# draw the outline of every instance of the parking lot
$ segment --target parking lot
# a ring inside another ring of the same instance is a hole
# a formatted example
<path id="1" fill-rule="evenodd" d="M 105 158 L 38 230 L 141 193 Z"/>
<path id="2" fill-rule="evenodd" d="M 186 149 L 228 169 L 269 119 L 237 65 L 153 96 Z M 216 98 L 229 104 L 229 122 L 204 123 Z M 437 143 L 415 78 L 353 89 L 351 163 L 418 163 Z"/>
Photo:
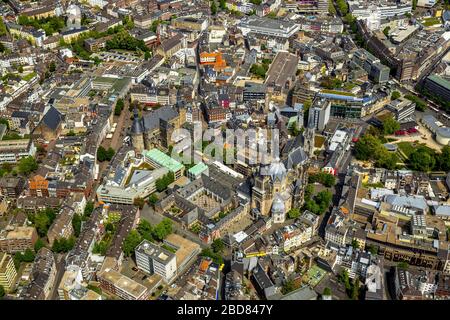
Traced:
<path id="1" fill-rule="evenodd" d="M 156 291 L 159 286 L 163 285 L 161 276 L 155 274 L 151 275 L 146 274 L 142 271 L 138 270 L 134 261 L 132 258 L 126 258 L 123 262 L 121 272 L 122 274 L 139 283 L 146 287 L 152 292 Z"/>

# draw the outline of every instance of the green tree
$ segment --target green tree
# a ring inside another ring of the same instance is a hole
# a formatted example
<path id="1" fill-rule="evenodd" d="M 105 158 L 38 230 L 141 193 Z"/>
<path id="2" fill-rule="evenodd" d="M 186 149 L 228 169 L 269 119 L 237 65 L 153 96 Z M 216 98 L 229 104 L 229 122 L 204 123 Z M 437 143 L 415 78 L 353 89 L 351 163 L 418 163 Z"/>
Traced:
<path id="1" fill-rule="evenodd" d="M 151 225 L 147 220 L 143 219 L 142 219 L 139 224 L 137 228 L 137 230 L 142 237 L 144 239 L 152 242 L 154 241 L 153 234 L 153 229 Z"/>
<path id="2" fill-rule="evenodd" d="M 320 84 L 321 86 L 327 89 L 334 89 L 341 88 L 343 83 L 341 82 L 343 81 L 337 78 L 328 76 L 323 78 Z"/>
<path id="3" fill-rule="evenodd" d="M 154 193 L 150 195 L 148 199 L 148 201 L 149 203 L 154 205 L 159 200 L 157 196 L 156 197 L 156 193 L 155 195 Z"/>
<path id="4" fill-rule="evenodd" d="M 127 236 L 124 240 L 123 245 L 123 251 L 126 257 L 130 256 L 134 253 L 135 249 L 142 241 L 142 237 L 137 230 L 132 230 Z"/>
<path id="5" fill-rule="evenodd" d="M 4 18 L 0 17 L 0 37 L 3 36 L 5 36 L 7 33 L 7 29 L 3 21 L 3 19 Z"/>
<path id="6" fill-rule="evenodd" d="M 316 174 L 309 175 L 308 180 L 309 183 L 314 183 L 318 182 L 327 187 L 331 187 L 335 185 L 336 183 L 336 179 L 334 175 L 324 172 L 320 172 Z"/>
<path id="7" fill-rule="evenodd" d="M 157 20 L 153 21 L 151 26 L 150 29 L 152 32 L 156 33 L 158 25 L 162 23 L 162 21 L 160 20 Z"/>
<path id="8" fill-rule="evenodd" d="M 111 161 L 115 153 L 114 148 L 113 150 L 110 146 L 107 150 L 102 146 L 100 146 L 97 150 L 97 159 L 99 162 L 110 161 Z"/>
<path id="9" fill-rule="evenodd" d="M 130 35 L 127 30 L 122 30 L 114 35 L 112 39 L 108 40 L 105 45 L 107 50 L 115 49 L 119 49 L 133 51 L 139 51 L 145 52 L 150 50 L 145 44 L 144 40 L 139 40 Z"/>
<path id="10" fill-rule="evenodd" d="M 393 91 L 391 95 L 391 100 L 395 100 L 401 97 L 401 95 L 399 91 Z"/>
<path id="11" fill-rule="evenodd" d="M 392 134 L 396 131 L 400 129 L 400 125 L 398 121 L 397 121 L 392 117 L 388 117 L 387 119 L 383 121 L 383 130 L 384 134 L 388 135 Z"/>
<path id="12" fill-rule="evenodd" d="M 56 63 L 53 61 L 52 61 L 49 66 L 49 71 L 52 73 L 56 71 Z"/>
<path id="13" fill-rule="evenodd" d="M 398 158 L 397 157 L 394 153 L 388 153 L 390 152 L 386 150 L 388 149 L 383 148 L 380 153 L 377 160 L 376 159 L 375 165 L 378 167 L 386 168 L 387 169 L 392 170 L 396 169 L 397 165 Z"/>
<path id="14" fill-rule="evenodd" d="M 45 214 L 42 214 L 41 212 L 34 216 L 34 220 L 33 222 L 36 228 L 39 235 L 39 236 L 43 237 L 46 236 L 48 229 L 51 224 L 49 217 Z"/>
<path id="15" fill-rule="evenodd" d="M 406 262 L 402 261 L 398 263 L 397 266 L 399 269 L 406 270 L 409 268 L 409 264 Z"/>
<path id="16" fill-rule="evenodd" d="M 74 234 L 77 238 L 79 236 L 81 231 L 81 227 L 82 219 L 80 215 L 75 213 L 72 220 L 72 226 L 74 230 Z"/>
<path id="17" fill-rule="evenodd" d="M 350 298 L 353 300 L 357 300 L 359 295 L 359 291 L 360 283 L 359 279 L 356 278 L 356 279 L 353 284 L 351 288 Z"/>
<path id="18" fill-rule="evenodd" d="M 365 134 L 356 142 L 354 147 L 355 155 L 356 159 L 361 160 L 365 160 L 365 161 L 373 159 L 376 157 L 376 153 L 380 151 L 382 146 L 381 145 L 380 141 L 374 136 L 370 134 Z"/>
<path id="19" fill-rule="evenodd" d="M 225 10 L 227 9 L 226 2 L 226 0 L 219 0 L 219 5 L 220 9 L 224 11 Z"/>
<path id="20" fill-rule="evenodd" d="M 4 285 L 0 285 L 0 300 L 3 299 L 6 294 L 6 292 L 3 286 Z"/>
<path id="21" fill-rule="evenodd" d="M 433 154 L 431 149 L 421 146 L 420 147 L 416 149 L 410 154 L 409 159 L 409 164 L 411 168 L 412 169 L 418 171 L 428 172 L 432 170 L 434 168 L 436 163 L 436 159 L 434 153 Z"/>
<path id="22" fill-rule="evenodd" d="M 293 208 L 288 211 L 288 217 L 291 219 L 295 219 L 299 217 L 300 215 L 300 210 L 297 208 Z"/>
<path id="23" fill-rule="evenodd" d="M 444 146 L 441 151 L 441 152 L 437 157 L 436 161 L 438 166 L 440 170 L 448 172 L 449 170 L 450 172 L 450 146 Z"/>
<path id="24" fill-rule="evenodd" d="M 312 199 L 306 199 L 305 202 L 304 206 L 306 210 L 313 212 L 315 214 L 320 214 L 320 206 Z"/>
<path id="25" fill-rule="evenodd" d="M 20 159 L 18 167 L 19 172 L 24 175 L 26 176 L 35 171 L 38 169 L 38 165 L 36 161 L 32 156 L 28 156 L 21 159 Z"/>
<path id="26" fill-rule="evenodd" d="M 170 184 L 174 182 L 174 176 L 173 172 L 169 172 L 169 173 L 163 176 L 163 177 L 156 180 L 155 185 L 158 192 L 164 191 Z"/>
<path id="27" fill-rule="evenodd" d="M 253 64 L 250 69 L 250 73 L 251 73 L 259 78 L 264 79 L 266 75 L 267 69 L 263 65 L 259 64 Z"/>
<path id="28" fill-rule="evenodd" d="M 295 284 L 293 280 L 289 280 L 285 282 L 281 289 L 281 293 L 284 295 L 285 295 L 297 289 Z"/>
<path id="29" fill-rule="evenodd" d="M 160 223 L 153 228 L 153 237 L 158 240 L 161 241 L 165 238 L 170 234 L 172 233 L 172 222 L 170 219 L 166 218 L 164 218 Z"/>
<path id="30" fill-rule="evenodd" d="M 114 113 L 116 116 L 120 116 L 121 113 L 124 108 L 124 103 L 123 99 L 118 99 L 118 100 L 115 106 Z"/>
<path id="31" fill-rule="evenodd" d="M 37 252 L 42 248 L 45 247 L 45 244 L 41 238 L 39 238 L 36 242 L 34 246 L 34 251 Z"/>
<path id="32" fill-rule="evenodd" d="M 211 245 L 212 250 L 216 253 L 222 253 L 225 247 L 225 244 L 222 239 L 218 238 L 219 239 L 214 240 L 212 244 Z"/>
<path id="33" fill-rule="evenodd" d="M 372 255 L 376 255 L 378 254 L 378 250 L 376 246 L 375 248 L 375 246 L 371 244 L 367 246 L 367 251 L 369 251 Z"/>
<path id="34" fill-rule="evenodd" d="M 332 199 L 332 194 L 331 192 L 327 190 L 322 190 L 324 191 L 320 191 L 314 198 L 315 201 L 319 208 L 318 214 L 323 214 L 329 207 L 331 203 Z"/>
<path id="35" fill-rule="evenodd" d="M 338 275 L 338 281 L 344 285 L 346 290 L 349 291 L 351 289 L 351 285 L 349 275 L 347 271 L 347 270 L 343 269 L 345 270 L 340 271 L 342 272 Z"/>
<path id="36" fill-rule="evenodd" d="M 109 247 L 110 243 L 102 240 L 102 241 L 97 242 L 95 243 L 92 251 L 94 254 L 98 254 L 102 256 L 105 256 Z"/>
<path id="37" fill-rule="evenodd" d="M 416 105 L 416 109 L 420 111 L 425 111 L 426 107 L 427 107 L 426 102 L 419 98 L 419 97 L 412 95 L 408 94 L 408 95 L 403 96 L 407 99 L 415 103 Z"/>
<path id="38" fill-rule="evenodd" d="M 323 294 L 321 295 L 326 296 L 331 296 L 332 294 L 331 289 L 329 287 L 325 287 L 323 291 Z"/>
<path id="39" fill-rule="evenodd" d="M 340 12 L 341 12 L 341 15 L 344 16 L 348 13 L 348 6 L 346 1 L 344 0 L 336 0 L 336 3 Z"/>
<path id="40" fill-rule="evenodd" d="M 336 16 L 337 13 L 336 8 L 335 8 L 332 0 L 328 0 L 328 13 L 333 16 Z"/>
<path id="41" fill-rule="evenodd" d="M 216 15 L 217 13 L 217 6 L 215 2 L 215 0 L 212 0 L 211 3 L 210 9 L 211 11 L 211 15 Z"/>
<path id="42" fill-rule="evenodd" d="M 132 17 L 128 16 L 125 16 L 123 19 L 123 25 L 124 25 L 126 29 L 130 30 L 134 28 L 134 23 Z"/>
<path id="43" fill-rule="evenodd" d="M 208 257 L 212 259 L 213 261 L 214 262 L 220 265 L 223 264 L 223 259 L 221 255 L 212 251 L 210 248 L 206 248 L 202 250 L 203 251 L 199 254 L 203 257 Z"/>
<path id="44" fill-rule="evenodd" d="M 110 161 L 111 161 L 113 157 L 115 154 L 115 150 L 113 148 L 109 147 L 106 153 L 107 156 L 107 160 Z"/>
<path id="45" fill-rule="evenodd" d="M 13 257 L 13 260 L 16 270 L 18 270 L 22 261 L 22 254 L 20 252 L 16 252 Z"/>
<path id="46" fill-rule="evenodd" d="M 26 249 L 22 256 L 22 261 L 25 262 L 33 262 L 35 258 L 35 256 L 34 252 L 30 249 Z"/>
<path id="47" fill-rule="evenodd" d="M 92 213 L 94 209 L 94 202 L 92 201 L 88 201 L 86 204 L 84 211 L 84 216 L 89 217 Z"/>
<path id="48" fill-rule="evenodd" d="M 55 239 L 55 240 L 52 247 L 52 251 L 56 253 L 66 253 L 71 250 L 74 246 L 76 241 L 74 237 L 71 237 L 67 239 L 65 238 Z"/>
<path id="49" fill-rule="evenodd" d="M 38 19 L 30 18 L 24 15 L 20 15 L 18 18 L 18 24 L 26 26 L 31 26 L 37 29 L 43 29 L 48 37 L 57 32 L 61 31 L 65 26 L 65 19 L 62 17 L 57 17 L 57 16 L 42 18 Z"/>
<path id="50" fill-rule="evenodd" d="M 6 126 L 8 130 L 10 129 L 9 122 L 8 120 L 4 118 L 0 118 L 0 124 L 2 124 L 6 125 Z"/>
<path id="51" fill-rule="evenodd" d="M 353 239 L 351 244 L 354 249 L 358 249 L 359 248 L 359 244 L 357 240 L 355 239 Z"/>
<path id="52" fill-rule="evenodd" d="M 389 32 L 391 28 L 389 27 L 391 26 L 388 26 L 384 28 L 383 31 L 384 34 L 387 38 L 389 36 Z"/>
<path id="53" fill-rule="evenodd" d="M 143 208 L 145 204 L 145 200 L 142 198 L 136 198 L 133 203 L 136 206 L 140 208 L 138 209 L 143 209 Z"/>

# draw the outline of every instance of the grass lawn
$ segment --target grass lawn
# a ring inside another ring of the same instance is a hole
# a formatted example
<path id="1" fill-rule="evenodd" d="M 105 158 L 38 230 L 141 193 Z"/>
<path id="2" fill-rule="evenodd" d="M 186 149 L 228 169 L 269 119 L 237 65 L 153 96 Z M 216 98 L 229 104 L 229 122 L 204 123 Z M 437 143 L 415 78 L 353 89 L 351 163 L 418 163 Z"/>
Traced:
<path id="1" fill-rule="evenodd" d="M 355 94 L 348 92 L 336 90 L 323 89 L 322 91 L 321 89 L 321 93 L 335 94 L 339 95 L 350 96 L 355 96 Z"/>
<path id="2" fill-rule="evenodd" d="M 319 148 L 321 148 L 323 145 L 326 139 L 324 136 L 322 136 L 316 135 L 314 141 L 314 147 Z"/>
<path id="3" fill-rule="evenodd" d="M 320 282 L 326 274 L 326 271 L 318 267 L 317 265 L 313 265 L 307 272 L 304 276 L 303 279 L 304 282 L 309 284 L 310 286 L 314 288 L 317 284 L 321 283 Z"/>
<path id="4" fill-rule="evenodd" d="M 37 73 L 33 72 L 29 74 L 28 74 L 23 77 L 22 76 L 22 80 L 23 80 L 27 82 L 29 81 L 37 75 L 35 74 Z"/>
<path id="5" fill-rule="evenodd" d="M 423 25 L 427 27 L 430 26 L 438 24 L 441 24 L 441 19 L 438 17 L 430 17 L 428 18 L 424 18 L 422 22 Z"/>
<path id="6" fill-rule="evenodd" d="M 434 150 L 430 148 L 423 143 L 409 142 L 403 141 L 405 142 L 400 142 L 397 144 L 399 148 L 405 155 L 405 156 L 409 158 L 410 154 L 419 147 L 423 147 L 431 151 L 432 152 L 434 152 Z"/>
<path id="7" fill-rule="evenodd" d="M 406 156 L 407 157 L 409 157 L 411 153 L 415 150 L 415 148 L 411 142 L 400 142 L 397 144 L 399 148 Z"/>
<path id="8" fill-rule="evenodd" d="M 354 88 L 355 86 L 356 88 L 356 84 L 349 82 L 348 82 L 344 84 L 344 89 L 346 90 L 350 90 Z"/>

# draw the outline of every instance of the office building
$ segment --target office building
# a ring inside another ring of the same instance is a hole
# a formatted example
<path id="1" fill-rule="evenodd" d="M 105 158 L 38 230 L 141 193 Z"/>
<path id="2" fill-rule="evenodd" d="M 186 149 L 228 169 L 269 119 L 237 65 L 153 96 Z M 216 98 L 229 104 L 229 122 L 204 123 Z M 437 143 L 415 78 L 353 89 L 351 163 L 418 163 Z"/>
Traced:
<path id="1" fill-rule="evenodd" d="M 102 289 L 121 298 L 125 300 L 147 300 L 149 296 L 150 292 L 146 287 L 139 283 L 123 275 L 119 272 L 115 270 L 110 268 L 106 268 L 98 273 L 97 277 L 100 283 Z"/>
<path id="2" fill-rule="evenodd" d="M 406 99 L 398 99 L 390 102 L 386 107 L 389 111 L 391 111 L 394 115 L 395 120 L 400 121 L 401 121 L 410 117 L 414 115 L 415 109 L 415 103 L 412 102 Z"/>
<path id="3" fill-rule="evenodd" d="M 237 26 L 242 32 L 245 37 L 248 33 L 253 33 L 258 35 L 275 36 L 275 37 L 288 38 L 292 36 L 299 30 L 300 26 L 297 24 L 290 21 L 272 19 L 253 15 L 242 19 Z"/>
<path id="4" fill-rule="evenodd" d="M 17 275 L 17 274 L 12 257 L 6 253 L 0 252 L 0 284 L 5 290 L 6 292 L 10 292 L 14 285 L 14 281 Z"/>
<path id="5" fill-rule="evenodd" d="M 442 101 L 446 102 L 450 101 L 450 81 L 444 78 L 437 75 L 431 75 L 427 77 L 425 81 L 424 88 L 427 92 L 428 93 L 436 97 L 437 98 L 442 99 Z"/>
<path id="6" fill-rule="evenodd" d="M 16 163 L 22 158 L 30 156 L 34 157 L 36 151 L 36 147 L 31 139 L 16 139 L 14 140 L 4 140 L 0 141 L 0 163 Z"/>
<path id="7" fill-rule="evenodd" d="M 316 130 L 323 131 L 328 122 L 330 118 L 331 104 L 329 100 L 323 99 L 316 99 L 311 107 L 310 106 L 308 121 L 308 126 L 313 126 Z"/>
<path id="8" fill-rule="evenodd" d="M 170 282 L 174 279 L 177 274 L 177 262 L 176 255 L 168 250 L 160 246 L 154 244 L 146 240 L 145 240 L 136 248 L 135 252 L 137 267 L 141 270 L 149 274 L 156 274 L 161 276 L 166 282 Z"/>
<path id="9" fill-rule="evenodd" d="M 184 170 L 184 166 L 179 162 L 173 159 L 158 149 L 154 148 L 144 153 L 144 158 L 145 162 L 157 169 L 157 168 L 165 167 L 168 171 L 173 173 L 176 180 L 183 176 Z"/>
<path id="10" fill-rule="evenodd" d="M 365 70 L 369 76 L 371 80 L 377 83 L 386 83 L 389 79 L 390 69 L 386 66 L 381 63 L 379 59 L 366 50 L 364 49 L 360 49 L 354 52 L 352 62 L 359 66 Z"/>
<path id="11" fill-rule="evenodd" d="M 28 249 L 34 250 L 34 245 L 38 238 L 38 235 L 34 227 L 21 227 L 17 226 L 15 227 L 6 227 L 4 230 L 0 231 L 0 252 L 6 252 L 11 253 L 22 252 Z"/>

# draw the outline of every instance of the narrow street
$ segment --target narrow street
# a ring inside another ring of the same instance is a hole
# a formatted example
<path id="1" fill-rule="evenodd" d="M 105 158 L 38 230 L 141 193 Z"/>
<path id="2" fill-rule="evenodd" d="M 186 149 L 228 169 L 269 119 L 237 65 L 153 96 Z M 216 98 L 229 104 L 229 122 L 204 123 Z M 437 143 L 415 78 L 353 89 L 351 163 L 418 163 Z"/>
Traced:
<path id="1" fill-rule="evenodd" d="M 55 259 L 56 269 L 57 270 L 55 278 L 54 285 L 50 294 L 51 300 L 59 300 L 58 293 L 58 288 L 59 286 L 65 271 L 65 254 L 54 254 Z"/>

